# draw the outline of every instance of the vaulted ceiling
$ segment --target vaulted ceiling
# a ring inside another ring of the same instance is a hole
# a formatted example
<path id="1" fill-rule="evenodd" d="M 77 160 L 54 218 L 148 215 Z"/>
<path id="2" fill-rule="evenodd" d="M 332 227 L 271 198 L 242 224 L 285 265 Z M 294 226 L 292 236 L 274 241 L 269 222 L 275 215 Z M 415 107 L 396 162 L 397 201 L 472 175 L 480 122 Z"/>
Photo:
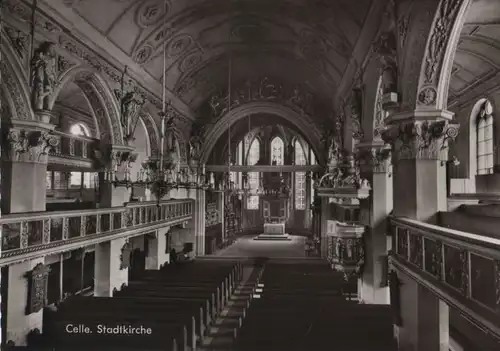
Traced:
<path id="1" fill-rule="evenodd" d="M 450 85 L 450 98 L 451 102 L 460 100 L 477 98 L 474 93 L 483 92 L 483 89 L 477 89 L 482 85 L 488 85 L 497 86 L 500 72 L 500 0 L 474 0 L 467 14 L 466 21 L 462 31 L 455 57 Z"/>
<path id="2" fill-rule="evenodd" d="M 98 6 L 91 0 L 64 0 L 68 6 L 110 42 L 118 47 L 158 81 L 162 82 L 163 54 L 165 45 L 166 59 L 166 88 L 195 111 L 214 94 L 226 90 L 229 83 L 229 65 L 231 65 L 231 84 L 235 88 L 249 80 L 268 78 L 273 85 L 292 89 L 299 84 L 304 85 L 318 99 L 330 103 L 346 69 L 373 0 L 167 0 L 166 5 L 164 0 L 110 0 Z"/>

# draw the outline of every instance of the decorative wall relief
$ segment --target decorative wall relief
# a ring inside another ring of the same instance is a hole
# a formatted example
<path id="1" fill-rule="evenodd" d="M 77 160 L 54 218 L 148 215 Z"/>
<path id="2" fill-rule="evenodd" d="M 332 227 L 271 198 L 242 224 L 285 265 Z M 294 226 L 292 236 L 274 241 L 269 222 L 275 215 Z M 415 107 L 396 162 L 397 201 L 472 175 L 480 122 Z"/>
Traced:
<path id="1" fill-rule="evenodd" d="M 39 312 L 41 310 L 47 305 L 47 297 L 48 277 L 50 270 L 50 268 L 42 263 L 38 263 L 30 272 L 27 273 L 26 277 L 28 280 L 28 301 L 26 309 L 26 315 Z"/>
<path id="2" fill-rule="evenodd" d="M 456 20 L 459 11 L 464 1 L 462 0 L 443 0 L 439 2 L 439 7 L 437 11 L 437 17 L 435 18 L 430 38 L 427 47 L 424 66 L 424 84 L 436 84 L 437 80 L 438 72 L 441 67 L 452 30 Z"/>
<path id="3" fill-rule="evenodd" d="M 28 39 L 29 41 L 29 36 L 20 30 L 9 27 L 4 25 L 5 27 L 5 31 L 13 48 L 21 59 L 24 59 L 27 53 L 29 44 Z"/>
<path id="4" fill-rule="evenodd" d="M 290 89 L 283 87 L 281 84 L 273 83 L 269 78 L 265 77 L 259 80 L 250 80 L 233 90 L 230 99 L 226 91 L 217 93 L 210 98 L 209 103 L 211 110 L 211 117 L 216 120 L 227 112 L 229 105 L 233 108 L 248 102 L 261 101 L 271 101 L 284 103 L 309 115 L 314 115 L 314 95 L 304 86 L 298 85 Z"/>

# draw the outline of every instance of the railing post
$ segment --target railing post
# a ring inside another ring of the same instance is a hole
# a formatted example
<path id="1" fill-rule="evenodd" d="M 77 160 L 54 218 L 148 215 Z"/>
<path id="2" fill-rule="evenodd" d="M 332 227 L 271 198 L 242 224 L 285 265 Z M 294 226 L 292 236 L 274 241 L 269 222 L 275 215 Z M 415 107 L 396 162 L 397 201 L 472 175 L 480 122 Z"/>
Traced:
<path id="1" fill-rule="evenodd" d="M 86 223 L 87 217 L 85 216 L 81 216 L 80 231 L 80 236 L 85 236 L 86 234 Z"/>

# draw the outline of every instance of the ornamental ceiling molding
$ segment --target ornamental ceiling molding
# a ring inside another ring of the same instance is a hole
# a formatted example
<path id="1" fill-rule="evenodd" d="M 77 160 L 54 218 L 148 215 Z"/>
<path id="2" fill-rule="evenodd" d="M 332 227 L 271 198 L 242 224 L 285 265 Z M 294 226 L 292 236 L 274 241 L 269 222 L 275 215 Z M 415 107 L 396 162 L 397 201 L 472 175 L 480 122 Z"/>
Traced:
<path id="1" fill-rule="evenodd" d="M 44 39 L 55 42 L 58 48 L 62 49 L 78 60 L 106 76 L 112 82 L 119 84 L 121 79 L 121 70 L 96 53 L 78 40 L 77 38 L 70 34 L 70 31 L 48 18 L 39 11 L 35 15 L 35 22 L 37 31 L 37 35 L 42 35 Z M 15 18 L 27 23 L 31 22 L 32 11 L 27 5 L 17 0 L 4 0 L 7 17 Z M 161 105 L 160 99 L 144 87 L 137 81 L 133 79 L 134 85 L 134 90 L 153 105 L 160 109 Z M 183 118 L 189 118 L 176 110 L 176 113 Z"/>
<path id="2" fill-rule="evenodd" d="M 301 132 L 302 136 L 309 144 L 318 158 L 318 164 L 326 164 L 325 155 L 323 151 L 323 145 L 321 144 L 322 134 L 317 125 L 303 115 L 286 105 L 277 102 L 263 101 L 255 101 L 246 103 L 236 107 L 224 115 L 210 128 L 206 128 L 201 138 L 204 142 L 202 153 L 200 157 L 200 162 L 205 163 L 207 162 L 211 152 L 222 135 L 226 132 L 229 121 L 234 124 L 250 115 L 262 113 L 275 115 L 282 118 L 290 123 L 294 126 Z"/>
<path id="3" fill-rule="evenodd" d="M 212 17 L 218 17 L 234 13 L 234 5 L 226 0 L 212 1 L 203 3 L 195 7 L 190 7 L 183 11 L 172 16 L 168 21 L 167 28 L 164 28 L 164 23 L 161 24 L 137 46 L 136 53 L 146 50 L 143 48 L 147 46 L 155 49 L 152 54 L 162 45 L 163 41 L 178 35 L 183 30 L 193 25 L 197 22 L 203 21 Z M 242 4 L 242 11 L 248 13 L 264 13 L 295 21 L 302 24 L 311 24 L 316 25 L 317 16 L 304 16 L 311 13 L 311 5 L 306 6 L 289 3 L 285 7 L 278 3 L 268 2 L 256 2 L 248 4 Z M 345 38 L 343 29 L 337 27 L 337 23 L 333 22 L 331 26 L 333 30 L 328 34 L 337 36 L 339 42 L 346 44 L 350 42 Z M 310 22 L 306 21 L 310 18 Z"/>

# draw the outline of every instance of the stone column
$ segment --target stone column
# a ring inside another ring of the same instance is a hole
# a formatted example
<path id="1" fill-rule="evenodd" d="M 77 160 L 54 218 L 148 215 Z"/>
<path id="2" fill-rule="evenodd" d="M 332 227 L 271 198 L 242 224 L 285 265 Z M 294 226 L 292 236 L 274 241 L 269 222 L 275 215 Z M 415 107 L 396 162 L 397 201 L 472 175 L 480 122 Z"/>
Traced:
<path id="1" fill-rule="evenodd" d="M 95 255 L 94 278 L 94 296 L 99 297 L 107 297 L 112 296 L 111 286 L 110 282 L 111 278 L 111 266 L 110 262 L 111 256 L 111 247 L 110 242 L 103 242 L 105 243 L 96 244 L 95 249 Z"/>
<path id="2" fill-rule="evenodd" d="M 46 178 L 48 155 L 49 151 L 57 145 L 58 141 L 55 137 L 50 135 L 50 131 L 54 129 L 54 126 L 46 123 L 33 121 L 13 121 L 11 126 L 2 125 L 2 132 L 5 132 L 6 143 L 2 155 L 1 189 L 2 195 L 2 213 L 18 213 L 38 211 L 45 211 L 46 201 Z M 43 112 L 47 119 L 51 118 L 49 112 Z"/>
<path id="3" fill-rule="evenodd" d="M 370 181 L 372 188 L 371 195 L 368 199 L 360 201 L 361 223 L 367 227 L 364 234 L 365 252 L 365 264 L 359 286 L 360 298 L 364 303 L 373 304 L 390 304 L 387 276 L 387 258 L 388 252 L 387 241 L 387 217 L 393 209 L 392 178 L 390 163 L 390 151 L 383 141 L 374 141 L 370 143 L 358 143 L 358 157 L 364 177 Z"/>
<path id="4" fill-rule="evenodd" d="M 449 141 L 454 139 L 458 133 L 458 125 L 448 123 L 452 119 L 453 113 L 446 111 L 437 111 L 421 112 L 416 111 L 409 116 L 405 113 L 391 115 L 387 118 L 388 128 L 383 134 L 384 140 L 393 146 L 394 200 L 394 215 L 406 217 L 432 223 L 436 221 L 436 212 L 447 210 L 446 178 L 446 164 L 448 153 L 447 146 Z"/>
<path id="5" fill-rule="evenodd" d="M 4 140 L 2 147 L 1 178 L 1 213 L 6 214 L 45 211 L 46 207 L 46 178 L 48 154 L 52 147 L 57 146 L 58 140 L 49 134 L 54 129 L 53 125 L 47 123 L 50 119 L 50 111 L 41 111 L 36 113 L 39 121 L 12 120 L 9 125 L 2 124 L 2 129 Z M 6 301 L 1 302 L 7 304 L 8 312 L 6 323 L 7 341 L 12 341 L 17 346 L 25 346 L 27 333 L 36 328 L 42 332 L 43 314 L 42 310 L 26 314 L 27 309 L 29 284 L 27 275 L 36 265 L 45 263 L 43 258 L 36 258 L 8 266 L 8 276 L 3 279 L 8 279 L 8 289 Z"/>
<path id="6" fill-rule="evenodd" d="M 196 194 L 195 207 L 193 215 L 193 218 L 195 222 L 194 231 L 195 229 L 195 239 L 194 248 L 196 256 L 200 256 L 205 255 L 205 207 L 205 201 L 206 191 L 203 189 L 197 189 Z"/>
<path id="7" fill-rule="evenodd" d="M 312 198 L 313 194 L 311 194 L 311 184 L 312 180 L 310 171 L 306 174 L 306 197 L 305 201 L 306 207 L 304 213 L 304 221 L 303 225 L 306 230 L 310 230 L 312 227 L 311 228 L 312 222 L 312 215 L 311 206 Z M 295 200 L 293 197 L 291 200 L 293 205 Z M 294 211 L 294 207 L 292 204 L 292 208 Z"/>
<path id="8" fill-rule="evenodd" d="M 418 350 L 435 351 L 449 351 L 449 308 L 447 304 L 438 297 L 414 280 L 403 274 L 397 273 L 401 280 L 400 288 L 401 300 L 401 309 L 402 327 L 397 327 L 397 335 L 399 342 L 399 350 L 404 351 L 414 351 Z"/>
<path id="9" fill-rule="evenodd" d="M 100 197 L 99 206 L 102 208 L 119 207 L 130 201 L 131 189 L 124 186 L 115 186 L 112 182 L 116 180 L 121 181 L 128 179 L 130 180 L 130 175 L 128 172 L 130 163 L 135 161 L 136 154 L 132 153 L 133 148 L 131 147 L 118 145 L 112 145 L 108 151 L 103 153 L 108 153 L 109 159 L 106 166 L 110 172 L 103 172 L 99 173 L 99 191 Z"/>
<path id="10" fill-rule="evenodd" d="M 147 242 L 146 240 L 147 246 L 147 255 L 145 259 L 145 270 L 158 270 L 160 267 L 160 247 L 159 243 L 158 230 L 153 233 L 146 235 Z M 163 246 L 163 252 L 165 249 Z"/>
<path id="11" fill-rule="evenodd" d="M 226 199 L 224 192 L 220 192 L 220 197 L 218 202 L 219 206 L 219 213 L 221 224 L 221 232 L 222 230 L 221 237 L 222 243 L 225 241 L 226 235 L 225 211 Z"/>
<path id="12" fill-rule="evenodd" d="M 401 113 L 392 115 L 387 118 L 388 127 L 382 135 L 385 141 L 391 144 L 393 152 L 392 158 L 394 169 L 394 215 L 432 223 L 436 221 L 436 213 L 447 210 L 446 175 L 447 145 L 449 141 L 454 139 L 458 133 L 458 125 L 449 123 L 452 117 L 451 111 L 416 111 L 412 113 Z M 402 281 L 400 293 L 402 324 L 396 330 L 402 350 L 448 350 L 448 341 L 447 330 L 442 326 L 447 323 L 448 314 L 446 305 L 402 272 L 399 277 Z"/>
<path id="13" fill-rule="evenodd" d="M 103 243 L 97 244 L 95 250 L 95 256 L 94 277 L 95 281 L 94 288 L 94 292 L 95 296 L 112 296 L 114 289 L 120 290 L 124 284 L 128 285 L 128 275 L 130 260 L 131 245 L 126 238 L 120 238 Z"/>

